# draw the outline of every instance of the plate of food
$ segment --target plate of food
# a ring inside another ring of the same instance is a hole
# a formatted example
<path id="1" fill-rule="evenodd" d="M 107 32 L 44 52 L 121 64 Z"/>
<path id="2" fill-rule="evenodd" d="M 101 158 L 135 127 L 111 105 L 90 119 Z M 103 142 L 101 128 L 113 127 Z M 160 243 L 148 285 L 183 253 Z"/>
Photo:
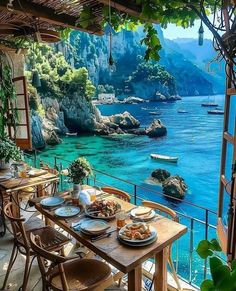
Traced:
<path id="1" fill-rule="evenodd" d="M 57 208 L 55 211 L 55 215 L 60 217 L 67 218 L 75 216 L 80 213 L 80 209 L 79 207 L 71 206 L 62 206 L 64 207 Z"/>
<path id="2" fill-rule="evenodd" d="M 45 207 L 55 207 L 60 205 L 64 203 L 65 199 L 64 201 L 64 198 L 56 196 L 52 197 L 49 197 L 45 198 L 40 201 L 40 204 Z"/>
<path id="3" fill-rule="evenodd" d="M 153 239 L 157 237 L 157 232 L 155 228 L 147 224 L 142 222 L 137 222 L 139 223 L 132 223 L 127 225 L 120 229 L 118 236 L 121 240 L 131 243 L 135 243 L 146 242 Z"/>
<path id="4" fill-rule="evenodd" d="M 90 217 L 95 218 L 101 219 L 108 220 L 115 218 L 116 213 L 120 211 L 121 209 L 121 208 L 120 204 L 114 201 L 109 200 L 96 200 L 91 204 L 85 207 L 85 214 Z"/>
<path id="5" fill-rule="evenodd" d="M 83 222 L 82 223 L 80 227 L 83 232 L 87 234 L 96 235 L 102 234 L 103 233 L 108 229 L 110 228 L 109 224 L 105 221 L 96 219 L 97 220 L 93 220 L 89 219 L 90 220 L 86 220 Z"/>
<path id="6" fill-rule="evenodd" d="M 130 213 L 133 218 L 137 220 L 143 221 L 147 221 L 152 219 L 154 218 L 156 214 L 154 210 L 148 207 L 139 206 L 138 208 L 133 209 Z"/>

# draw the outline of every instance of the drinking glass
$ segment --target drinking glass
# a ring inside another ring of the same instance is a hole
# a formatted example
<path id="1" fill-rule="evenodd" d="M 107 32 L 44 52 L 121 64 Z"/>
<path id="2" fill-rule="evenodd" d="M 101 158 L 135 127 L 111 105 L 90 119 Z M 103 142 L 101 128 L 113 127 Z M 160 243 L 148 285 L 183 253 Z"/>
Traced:
<path id="1" fill-rule="evenodd" d="M 116 217 L 117 229 L 120 229 L 126 225 L 126 220 L 127 216 L 125 211 L 123 210 L 119 211 L 121 212 L 116 213 Z"/>
<path id="2" fill-rule="evenodd" d="M 90 193 L 90 201 L 93 202 L 95 201 L 97 197 L 96 196 L 96 187 L 93 192 Z"/>

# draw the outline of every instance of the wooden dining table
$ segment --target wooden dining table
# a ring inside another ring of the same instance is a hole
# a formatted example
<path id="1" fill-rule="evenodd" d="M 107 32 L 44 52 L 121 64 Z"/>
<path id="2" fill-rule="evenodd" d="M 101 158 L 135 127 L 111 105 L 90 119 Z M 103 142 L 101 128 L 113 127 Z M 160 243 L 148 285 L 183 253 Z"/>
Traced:
<path id="1" fill-rule="evenodd" d="M 68 219 L 58 217 L 54 214 L 55 209 L 51 210 L 41 206 L 39 199 L 34 199 L 32 202 L 35 206 L 37 210 L 41 213 L 48 219 L 63 229 L 78 241 L 92 251 L 114 266 L 123 273 L 128 274 L 128 291 L 140 291 L 142 288 L 142 263 L 151 258 L 155 258 L 155 267 L 154 286 L 156 291 L 167 291 L 167 273 L 168 247 L 176 240 L 187 232 L 187 227 L 171 220 L 158 214 L 154 220 L 148 223 L 157 230 L 157 240 L 149 245 L 141 247 L 132 247 L 124 245 L 117 239 L 117 231 L 111 233 L 111 235 L 100 240 L 94 241 L 88 236 L 72 228 L 72 223 L 78 222 L 85 217 L 84 214 L 80 214 L 72 218 Z M 111 195 L 107 195 L 105 200 L 112 200 L 118 202 L 123 210 L 128 214 L 136 206 Z M 110 224 L 111 229 L 116 228 L 116 223 L 115 219 L 107 222 Z M 132 222 L 130 218 L 126 221 L 128 223 Z"/>
<path id="2" fill-rule="evenodd" d="M 46 186 L 52 185 L 56 183 L 59 179 L 57 175 L 50 173 L 46 170 L 31 168 L 32 175 L 24 178 L 12 178 L 5 180 L 0 180 L 0 188 L 1 204 L 0 206 L 1 210 L 0 216 L 2 216 L 4 230 L 0 232 L 0 236 L 4 235 L 6 230 L 5 225 L 4 218 L 2 210 L 6 201 L 10 201 L 13 202 L 13 211 L 14 215 L 18 216 L 20 215 L 19 206 L 19 200 L 18 202 L 19 193 L 22 192 L 27 191 L 26 189 L 30 187 L 34 188 L 37 197 L 44 196 L 45 194 L 45 190 Z M 0 177 L 5 175 L 10 174 L 10 170 L 0 170 Z"/>

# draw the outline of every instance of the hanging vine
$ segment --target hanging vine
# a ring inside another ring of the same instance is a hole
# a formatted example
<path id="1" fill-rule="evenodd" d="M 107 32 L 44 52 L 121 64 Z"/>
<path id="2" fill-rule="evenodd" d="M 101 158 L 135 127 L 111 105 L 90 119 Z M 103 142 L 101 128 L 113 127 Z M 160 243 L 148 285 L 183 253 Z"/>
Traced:
<path id="1" fill-rule="evenodd" d="M 16 134 L 16 128 L 18 117 L 18 111 L 16 108 L 15 104 L 17 96 L 16 93 L 14 85 L 12 79 L 12 71 L 5 54 L 1 51 L 0 52 L 0 139 L 4 139 L 6 136 L 6 128 L 9 126 L 13 127 L 14 130 L 14 134 Z"/>

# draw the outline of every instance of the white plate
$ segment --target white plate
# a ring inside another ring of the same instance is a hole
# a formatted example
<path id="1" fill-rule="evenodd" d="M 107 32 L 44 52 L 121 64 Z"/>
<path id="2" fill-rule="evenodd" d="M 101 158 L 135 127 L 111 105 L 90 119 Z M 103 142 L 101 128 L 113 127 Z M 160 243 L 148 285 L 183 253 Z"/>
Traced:
<path id="1" fill-rule="evenodd" d="M 140 216 L 141 215 L 136 216 L 135 213 L 136 213 L 136 209 L 133 209 L 130 214 L 131 214 L 131 215 L 134 219 L 142 221 L 146 221 L 150 220 L 154 218 L 156 214 L 154 210 L 150 210 L 152 211 L 148 214 Z"/>
<path id="2" fill-rule="evenodd" d="M 91 188 L 92 189 L 85 189 L 90 195 L 95 193 L 96 190 L 96 196 L 100 196 L 103 192 L 99 190 Z"/>
<path id="3" fill-rule="evenodd" d="M 80 208 L 72 206 L 63 206 L 65 207 L 61 207 L 55 210 L 55 215 L 57 216 L 66 218 L 75 216 L 81 212 Z"/>
<path id="4" fill-rule="evenodd" d="M 11 174 L 7 174 L 5 175 L 1 175 L 0 177 L 0 181 L 3 181 L 8 180 L 13 177 L 12 176 Z"/>
<path id="5" fill-rule="evenodd" d="M 141 247 L 149 245 L 153 243 L 157 240 L 157 236 L 152 239 L 148 241 L 142 241 L 138 243 L 131 243 L 131 241 L 126 241 L 122 239 L 119 236 L 118 239 L 122 244 L 133 247 Z"/>
<path id="6" fill-rule="evenodd" d="M 147 238 L 142 240 L 134 239 L 130 240 L 130 239 L 123 238 L 122 235 L 124 231 L 127 227 L 128 226 L 134 225 L 135 224 L 139 224 L 139 222 L 135 223 L 132 223 L 125 226 L 120 229 L 118 236 L 122 241 L 125 241 L 130 243 L 133 244 L 144 242 L 147 242 L 157 237 L 157 233 L 156 229 L 152 226 L 149 225 L 149 228 L 151 232 L 151 236 Z"/>
<path id="7" fill-rule="evenodd" d="M 40 204 L 45 207 L 53 207 L 58 206 L 64 203 L 65 200 L 61 197 L 56 197 L 57 196 L 53 197 L 49 197 L 45 198 L 40 201 Z"/>
<path id="8" fill-rule="evenodd" d="M 86 220 L 88 221 L 84 221 L 81 225 L 81 230 L 83 230 L 88 233 L 95 234 L 99 234 L 104 232 L 109 228 L 110 228 L 109 224 L 105 221 L 101 220 Z"/>

